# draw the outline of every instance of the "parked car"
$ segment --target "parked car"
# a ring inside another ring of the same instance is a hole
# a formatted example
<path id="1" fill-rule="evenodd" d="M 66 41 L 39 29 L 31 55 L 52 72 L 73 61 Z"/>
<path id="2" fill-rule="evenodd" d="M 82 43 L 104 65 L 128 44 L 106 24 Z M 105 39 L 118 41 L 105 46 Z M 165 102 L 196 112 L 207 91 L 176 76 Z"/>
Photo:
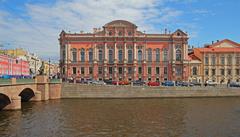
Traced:
<path id="1" fill-rule="evenodd" d="M 112 80 L 103 80 L 107 85 L 111 85 L 112 84 Z"/>
<path id="2" fill-rule="evenodd" d="M 145 84 L 145 82 L 140 80 L 135 80 L 137 81 L 133 81 L 133 85 L 141 86 Z"/>
<path id="3" fill-rule="evenodd" d="M 105 85 L 107 84 L 103 81 L 92 81 L 92 84 L 97 85 Z"/>
<path id="4" fill-rule="evenodd" d="M 202 84 L 198 82 L 192 82 L 190 83 L 194 86 L 201 86 Z"/>
<path id="5" fill-rule="evenodd" d="M 124 81 L 119 81 L 118 84 L 121 85 L 129 85 L 131 83 L 127 81 L 122 80 Z"/>
<path id="6" fill-rule="evenodd" d="M 240 82 L 230 82 L 229 86 L 232 87 L 240 87 Z"/>
<path id="7" fill-rule="evenodd" d="M 218 83 L 211 81 L 213 80 L 209 80 L 206 82 L 207 86 L 216 86 L 217 84 Z"/>
<path id="8" fill-rule="evenodd" d="M 116 81 L 112 81 L 112 85 L 117 85 L 118 82 Z"/>
<path id="9" fill-rule="evenodd" d="M 163 84 L 161 85 L 166 86 L 174 86 L 174 82 L 172 81 L 166 81 L 161 83 Z"/>
<path id="10" fill-rule="evenodd" d="M 149 86 L 160 86 L 160 83 L 158 82 L 149 81 L 147 84 Z"/>

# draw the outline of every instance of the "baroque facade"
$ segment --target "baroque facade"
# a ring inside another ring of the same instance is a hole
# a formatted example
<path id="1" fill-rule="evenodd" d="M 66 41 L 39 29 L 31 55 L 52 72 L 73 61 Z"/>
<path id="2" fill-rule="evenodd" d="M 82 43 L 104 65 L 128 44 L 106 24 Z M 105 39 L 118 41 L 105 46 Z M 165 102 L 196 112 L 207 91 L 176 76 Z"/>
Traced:
<path id="1" fill-rule="evenodd" d="M 188 81 L 190 70 L 188 51 L 188 35 L 179 29 L 172 33 L 166 31 L 162 34 L 147 34 L 138 30 L 136 25 L 130 22 L 122 20 L 116 20 L 104 25 L 102 29 L 94 29 L 93 33 L 67 33 L 64 31 L 61 32 L 59 40 L 60 44 L 60 68 L 62 77 L 67 78 L 86 79 L 90 78 L 98 80 L 108 79 L 117 80 L 126 80 L 130 81 L 135 80 L 141 80 L 162 81 L 167 80 L 178 81 Z"/>

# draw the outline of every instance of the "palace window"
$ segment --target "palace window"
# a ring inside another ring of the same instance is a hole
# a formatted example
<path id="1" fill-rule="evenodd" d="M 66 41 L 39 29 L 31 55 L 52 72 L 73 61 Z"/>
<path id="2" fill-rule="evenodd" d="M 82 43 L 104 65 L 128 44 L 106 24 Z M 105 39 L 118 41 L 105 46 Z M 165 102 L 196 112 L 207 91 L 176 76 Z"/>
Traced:
<path id="1" fill-rule="evenodd" d="M 84 67 L 81 67 L 81 74 L 84 74 Z"/>
<path id="2" fill-rule="evenodd" d="M 156 61 L 159 62 L 160 60 L 160 49 L 158 47 L 156 50 Z"/>
<path id="3" fill-rule="evenodd" d="M 193 67 L 192 73 L 193 75 L 197 75 L 197 67 Z"/>
<path id="4" fill-rule="evenodd" d="M 178 49 L 176 51 L 176 61 L 181 61 L 181 51 L 182 50 Z"/>
<path id="5" fill-rule="evenodd" d="M 122 74 L 123 73 L 123 69 L 124 68 L 120 67 L 118 69 L 119 74 Z"/>
<path id="6" fill-rule="evenodd" d="M 205 69 L 205 75 L 209 75 L 209 70 L 207 69 Z"/>
<path id="7" fill-rule="evenodd" d="M 207 56 L 205 56 L 205 64 L 208 65 L 209 63 L 209 57 Z"/>
<path id="8" fill-rule="evenodd" d="M 236 65 L 239 65 L 240 63 L 240 56 L 237 56 L 236 59 Z"/>
<path id="9" fill-rule="evenodd" d="M 118 34 L 120 36 L 122 36 L 122 31 L 119 31 Z"/>
<path id="10" fill-rule="evenodd" d="M 236 75 L 240 75 L 240 71 L 239 73 L 240 69 L 236 69 Z"/>
<path id="11" fill-rule="evenodd" d="M 113 68 L 111 67 L 109 67 L 109 74 L 113 74 Z"/>
<path id="12" fill-rule="evenodd" d="M 72 74 L 76 74 L 77 72 L 77 71 L 76 67 L 73 67 L 72 70 Z"/>
<path id="13" fill-rule="evenodd" d="M 85 60 L 85 49 L 81 49 L 81 61 L 84 62 Z"/>
<path id="14" fill-rule="evenodd" d="M 147 53 L 148 51 L 148 61 L 152 61 L 152 49 L 148 49 Z"/>
<path id="15" fill-rule="evenodd" d="M 230 75 L 232 74 L 232 70 L 231 69 L 227 69 L 227 74 Z"/>
<path id="16" fill-rule="evenodd" d="M 160 68 L 158 67 L 156 67 L 156 74 L 160 74 Z"/>
<path id="17" fill-rule="evenodd" d="M 100 48 L 98 52 L 99 61 L 103 61 L 103 52 Z"/>
<path id="18" fill-rule="evenodd" d="M 151 67 L 148 67 L 148 74 L 151 74 Z"/>
<path id="19" fill-rule="evenodd" d="M 123 51 L 122 50 L 118 50 L 118 58 L 119 62 L 122 62 L 123 60 Z"/>
<path id="20" fill-rule="evenodd" d="M 93 67 L 89 67 L 89 74 L 93 74 Z"/>
<path id="21" fill-rule="evenodd" d="M 132 32 L 130 30 L 128 33 L 128 36 L 131 36 L 132 34 Z"/>
<path id="22" fill-rule="evenodd" d="M 211 58 L 211 65 L 215 65 L 216 63 L 216 59 L 215 55 L 212 55 Z"/>
<path id="23" fill-rule="evenodd" d="M 141 62 L 142 60 L 142 50 L 138 50 L 138 61 Z"/>
<path id="24" fill-rule="evenodd" d="M 92 62 L 93 60 L 93 49 L 91 49 L 93 48 L 89 49 L 89 62 Z"/>
<path id="25" fill-rule="evenodd" d="M 164 61 L 167 61 L 168 59 L 168 50 L 166 49 L 163 50 L 164 54 L 163 52 L 163 57 Z"/>
<path id="26" fill-rule="evenodd" d="M 98 74 L 102 74 L 102 67 L 98 67 Z"/>
<path id="27" fill-rule="evenodd" d="M 74 49 L 72 49 L 72 62 L 76 62 L 77 60 L 77 51 L 74 47 Z"/>
<path id="28" fill-rule="evenodd" d="M 109 63 L 113 63 L 113 50 L 111 49 L 109 49 Z"/>
<path id="29" fill-rule="evenodd" d="M 128 74 L 132 74 L 132 67 L 128 67 Z"/>
<path id="30" fill-rule="evenodd" d="M 212 69 L 212 76 L 215 76 L 216 74 L 216 69 Z"/>
<path id="31" fill-rule="evenodd" d="M 128 62 L 131 63 L 132 63 L 133 59 L 133 54 L 131 49 L 129 49 L 128 52 Z"/>
<path id="32" fill-rule="evenodd" d="M 182 68 L 180 67 L 176 67 L 176 75 L 178 76 L 182 75 Z"/>
<path id="33" fill-rule="evenodd" d="M 138 74 L 142 74 L 142 67 L 138 67 Z"/>
<path id="34" fill-rule="evenodd" d="M 220 72 L 221 70 L 221 75 L 224 76 L 225 74 L 225 69 L 221 69 Z"/>
<path id="35" fill-rule="evenodd" d="M 223 56 L 221 56 L 221 65 L 225 65 L 225 57 Z"/>
<path id="36" fill-rule="evenodd" d="M 230 54 L 227 58 L 228 63 L 227 61 L 228 65 L 230 65 L 232 64 L 232 56 Z"/>
<path id="37" fill-rule="evenodd" d="M 167 67 L 164 67 L 164 73 L 165 75 L 168 74 L 168 70 Z"/>

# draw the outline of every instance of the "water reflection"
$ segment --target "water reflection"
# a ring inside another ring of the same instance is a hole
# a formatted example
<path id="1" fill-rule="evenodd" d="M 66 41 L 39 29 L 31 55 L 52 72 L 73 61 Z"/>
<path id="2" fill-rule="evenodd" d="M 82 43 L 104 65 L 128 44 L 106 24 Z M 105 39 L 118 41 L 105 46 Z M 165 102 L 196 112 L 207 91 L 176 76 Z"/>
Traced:
<path id="1" fill-rule="evenodd" d="M 124 136 L 135 137 L 150 137 L 157 137 L 161 136 L 165 137 L 170 136 L 216 136 L 220 137 L 231 136 L 240 136 L 240 131 L 237 130 L 240 129 L 240 102 L 239 98 L 209 98 L 207 99 L 106 99 L 67 99 L 42 102 L 32 102 L 22 103 L 22 111 L 4 111 L 0 112 L 0 136 L 42 136 L 46 137 L 59 136 L 71 136 L 108 137 L 113 136 L 120 137 Z"/>

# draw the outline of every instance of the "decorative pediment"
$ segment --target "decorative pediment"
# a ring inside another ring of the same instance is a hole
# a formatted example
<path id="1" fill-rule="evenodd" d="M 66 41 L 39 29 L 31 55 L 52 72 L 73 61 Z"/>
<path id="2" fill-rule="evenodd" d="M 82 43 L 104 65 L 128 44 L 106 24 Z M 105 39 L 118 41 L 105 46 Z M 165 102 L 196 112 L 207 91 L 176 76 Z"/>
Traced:
<path id="1" fill-rule="evenodd" d="M 239 47 L 240 49 L 240 45 L 237 43 L 227 39 L 220 41 L 212 45 L 213 48 L 238 48 Z"/>
<path id="2" fill-rule="evenodd" d="M 172 34 L 175 36 L 187 36 L 187 33 L 183 32 L 183 31 L 179 29 L 177 30 Z"/>

